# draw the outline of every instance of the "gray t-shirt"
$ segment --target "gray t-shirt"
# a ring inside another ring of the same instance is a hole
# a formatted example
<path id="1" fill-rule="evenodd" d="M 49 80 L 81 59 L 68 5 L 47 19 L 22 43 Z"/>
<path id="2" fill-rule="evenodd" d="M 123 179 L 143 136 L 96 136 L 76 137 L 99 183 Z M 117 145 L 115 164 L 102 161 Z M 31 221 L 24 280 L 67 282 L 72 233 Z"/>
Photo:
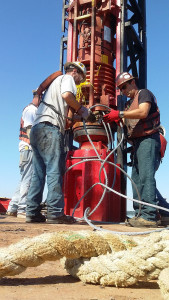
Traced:
<path id="1" fill-rule="evenodd" d="M 157 111 L 157 105 L 155 97 L 152 92 L 147 89 L 142 89 L 139 94 L 138 101 L 139 104 L 147 102 L 150 102 L 151 103 L 151 107 L 149 113 L 149 115 Z"/>
<path id="2" fill-rule="evenodd" d="M 50 123 L 59 127 L 61 132 L 64 134 L 65 131 L 66 119 L 64 116 L 67 116 L 68 110 L 68 106 L 66 102 L 62 97 L 62 94 L 66 92 L 70 92 L 75 96 L 76 96 L 77 90 L 73 77 L 70 75 L 62 75 L 58 77 L 51 83 L 51 84 L 45 93 L 42 101 L 38 108 L 37 112 L 36 113 L 36 117 L 34 121 L 33 126 L 41 122 L 50 122 Z M 48 104 L 53 106 L 54 108 L 58 113 L 58 114 L 50 107 L 43 103 L 43 101 Z"/>

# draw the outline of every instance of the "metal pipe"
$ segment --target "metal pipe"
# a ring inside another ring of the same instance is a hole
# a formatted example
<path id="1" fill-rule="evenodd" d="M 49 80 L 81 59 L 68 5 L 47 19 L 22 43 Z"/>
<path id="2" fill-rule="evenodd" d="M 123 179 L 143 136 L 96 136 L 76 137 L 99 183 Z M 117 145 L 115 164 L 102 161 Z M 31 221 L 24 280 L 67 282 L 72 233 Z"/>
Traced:
<path id="1" fill-rule="evenodd" d="M 92 17 L 91 16 L 91 14 L 87 14 L 85 15 L 79 16 L 74 19 L 79 20 L 80 20 L 88 18 Z"/>
<path id="2" fill-rule="evenodd" d="M 90 86 L 89 103 L 89 107 L 93 105 L 94 95 L 94 70 L 95 52 L 95 28 L 96 10 L 96 0 L 92 0 L 92 10 L 91 27 L 91 51 L 90 70 L 90 81 L 91 85 Z"/>
<path id="3" fill-rule="evenodd" d="M 78 49 L 77 44 L 77 24 L 78 8 L 78 1 L 75 1 L 74 10 L 74 22 L 73 31 L 74 29 L 73 34 L 73 53 L 72 60 L 75 61 L 77 60 L 77 47 Z"/>

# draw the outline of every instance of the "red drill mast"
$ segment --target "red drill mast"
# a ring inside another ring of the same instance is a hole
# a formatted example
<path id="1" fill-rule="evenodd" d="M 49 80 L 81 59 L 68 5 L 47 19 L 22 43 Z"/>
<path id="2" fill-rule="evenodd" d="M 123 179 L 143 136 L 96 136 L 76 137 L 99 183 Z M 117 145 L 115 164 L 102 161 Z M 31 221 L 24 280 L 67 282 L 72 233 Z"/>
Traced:
<path id="1" fill-rule="evenodd" d="M 63 0 L 63 10 L 62 29 L 65 33 L 61 41 L 61 52 L 60 69 L 63 70 L 64 54 L 66 49 L 67 55 L 66 61 L 78 61 L 83 62 L 87 69 L 87 82 L 80 88 L 83 96 L 78 100 L 88 107 L 93 107 L 92 111 L 98 116 L 107 111 L 105 105 L 111 108 L 123 110 L 126 99 L 120 95 L 115 86 L 115 78 L 121 71 L 130 71 L 134 76 L 139 77 L 139 83 L 141 88 L 146 87 L 146 42 L 145 19 L 145 0 Z M 101 163 L 92 160 L 75 166 L 66 174 L 64 181 L 65 207 L 66 214 L 71 214 L 75 205 L 84 193 L 89 189 L 92 184 L 99 181 L 98 175 Z M 126 210 L 126 202 L 124 198 L 113 193 L 106 192 L 102 203 L 92 215 L 91 219 L 107 221 L 124 221 Z M 83 123 L 76 123 L 73 128 L 74 138 L 79 144 L 79 149 L 73 150 L 68 152 L 67 161 L 67 167 L 72 166 L 78 162 L 82 161 L 86 158 L 91 158 L 96 157 L 96 153 L 92 148 L 84 129 Z M 89 134 L 94 144 L 102 159 L 105 159 L 111 150 L 111 146 L 107 146 L 109 139 L 103 125 L 96 121 L 95 123 L 87 123 L 86 126 Z M 125 194 L 126 192 L 126 181 L 125 177 L 119 170 L 110 164 L 106 164 L 105 168 L 107 175 L 108 186 L 111 186 L 115 177 L 114 189 L 119 192 Z M 82 217 L 85 209 L 89 206 L 93 210 L 103 193 L 103 188 L 100 186 L 96 186 L 87 194 L 75 212 L 75 216 Z M 117 162 L 122 168 L 126 170 L 127 162 L 127 152 L 125 140 L 123 144 L 117 151 Z M 113 125 L 111 135 L 117 131 L 117 139 L 120 139 L 120 131 Z M 101 176 L 101 181 L 105 183 L 105 175 L 102 169 Z M 114 163 L 114 156 L 110 156 L 109 161 Z"/>

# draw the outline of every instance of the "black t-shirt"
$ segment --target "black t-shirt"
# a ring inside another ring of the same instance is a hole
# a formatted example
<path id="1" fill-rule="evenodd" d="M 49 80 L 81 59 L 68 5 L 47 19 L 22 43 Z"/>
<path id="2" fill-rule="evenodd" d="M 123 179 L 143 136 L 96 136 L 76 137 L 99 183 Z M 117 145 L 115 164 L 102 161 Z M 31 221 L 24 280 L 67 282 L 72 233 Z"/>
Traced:
<path id="1" fill-rule="evenodd" d="M 149 102 L 151 103 L 151 107 L 149 113 L 149 115 L 157 111 L 157 108 L 156 99 L 152 92 L 147 89 L 142 89 L 139 93 L 138 99 L 138 103 L 140 104 L 142 103 Z"/>

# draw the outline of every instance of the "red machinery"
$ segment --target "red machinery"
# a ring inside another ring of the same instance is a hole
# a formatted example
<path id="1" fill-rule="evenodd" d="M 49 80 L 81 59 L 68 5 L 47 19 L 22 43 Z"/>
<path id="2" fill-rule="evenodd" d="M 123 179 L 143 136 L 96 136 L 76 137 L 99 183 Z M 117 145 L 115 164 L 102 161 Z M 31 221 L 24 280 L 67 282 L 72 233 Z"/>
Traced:
<path id="1" fill-rule="evenodd" d="M 9 203 L 11 199 L 4 197 L 0 197 L 0 214 L 5 214 L 8 208 Z"/>
<path id="2" fill-rule="evenodd" d="M 107 110 L 105 106 L 116 109 L 122 108 L 123 100 L 115 86 L 115 77 L 122 71 L 127 70 L 127 49 L 130 54 L 131 67 L 134 75 L 138 77 L 137 71 L 138 59 L 143 61 L 143 56 L 141 50 L 144 41 L 136 40 L 134 33 L 132 35 L 133 28 L 132 24 L 136 24 L 136 19 L 139 19 L 139 34 L 144 28 L 144 13 L 143 1 L 130 0 L 130 6 L 134 12 L 135 18 L 131 17 L 131 21 L 127 24 L 126 14 L 127 10 L 127 1 L 113 0 L 71 0 L 69 1 L 63 0 L 63 24 L 62 28 L 65 32 L 65 21 L 68 25 L 67 32 L 67 38 L 62 37 L 61 69 L 63 66 L 63 52 L 64 44 L 66 44 L 67 56 L 67 61 L 81 61 L 86 66 L 87 72 L 87 82 L 81 88 L 83 96 L 79 101 L 88 107 L 94 106 L 92 111 L 98 116 Z M 64 182 L 65 210 L 65 214 L 72 214 L 74 207 L 81 197 L 94 183 L 99 182 L 99 173 L 101 162 L 92 160 L 87 162 L 76 165 L 65 175 Z M 124 221 L 126 213 L 126 200 L 122 197 L 107 191 L 101 204 L 91 216 L 90 219 L 101 221 Z M 74 140 L 79 143 L 79 149 L 75 150 L 69 151 L 67 157 L 67 168 L 86 158 L 97 158 L 96 154 L 87 138 L 83 123 L 76 123 L 73 128 Z M 95 123 L 86 123 L 87 130 L 96 148 L 102 159 L 106 158 L 110 151 L 107 146 L 108 140 L 105 129 L 102 124 L 96 121 Z M 97 185 L 88 193 L 79 205 L 75 212 L 75 217 L 82 217 L 86 208 L 89 207 L 92 209 L 97 205 L 103 193 L 103 187 Z M 106 162 L 105 167 L 107 175 L 108 184 L 111 188 L 115 171 L 116 177 L 114 189 L 119 192 L 125 194 L 126 190 L 126 181 L 123 175 L 119 170 Z M 125 169 L 125 163 L 124 146 L 118 150 L 118 165 Z M 105 175 L 102 169 L 101 176 L 101 181 L 105 184 Z M 115 124 L 112 128 L 112 135 L 116 130 Z M 113 154 L 108 160 L 114 162 Z M 139 3 L 142 6 L 140 11 Z"/>

